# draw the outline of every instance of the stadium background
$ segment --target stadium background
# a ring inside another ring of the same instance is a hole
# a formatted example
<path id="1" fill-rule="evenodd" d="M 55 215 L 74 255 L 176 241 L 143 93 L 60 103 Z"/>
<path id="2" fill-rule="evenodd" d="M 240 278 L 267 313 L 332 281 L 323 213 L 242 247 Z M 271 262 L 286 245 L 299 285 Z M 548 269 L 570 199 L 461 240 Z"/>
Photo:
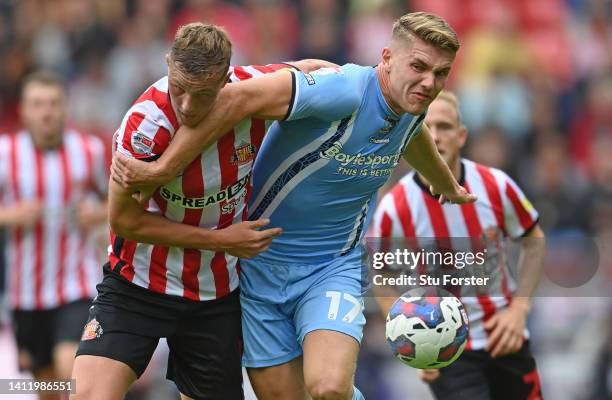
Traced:
<path id="1" fill-rule="evenodd" d="M 164 57 L 177 26 L 197 19 L 225 26 L 234 44 L 234 64 L 268 63 L 310 57 L 375 66 L 388 37 L 393 19 L 411 10 L 431 11 L 445 17 L 457 31 L 463 45 L 447 86 L 459 94 L 464 120 L 471 133 L 466 155 L 477 161 L 504 169 L 518 181 L 541 214 L 541 223 L 550 239 L 568 234 L 594 238 L 599 246 L 604 292 L 587 297 L 537 297 L 529 322 L 533 346 L 541 370 L 543 390 L 549 400 L 591 400 L 612 398 L 612 310 L 610 298 L 612 255 L 609 246 L 612 238 L 612 1 L 606 0 L 245 0 L 239 1 L 183 0 L 0 0 L 0 133 L 18 130 L 18 96 L 21 78 L 38 67 L 59 70 L 69 81 L 69 125 L 101 137 L 108 143 L 125 110 L 144 88 L 166 73 Z M 375 307 L 368 307 L 368 323 L 357 376 L 357 384 L 369 400 L 430 399 L 427 388 L 417 380 L 415 372 L 392 358 L 384 341 L 384 324 Z M 0 378 L 15 376 L 6 309 L 0 319 Z M 154 363 L 151 374 L 132 398 L 164 398 L 162 374 Z M 401 166 L 392 183 L 408 170 Z M 554 242 L 548 252 L 555 253 Z"/>

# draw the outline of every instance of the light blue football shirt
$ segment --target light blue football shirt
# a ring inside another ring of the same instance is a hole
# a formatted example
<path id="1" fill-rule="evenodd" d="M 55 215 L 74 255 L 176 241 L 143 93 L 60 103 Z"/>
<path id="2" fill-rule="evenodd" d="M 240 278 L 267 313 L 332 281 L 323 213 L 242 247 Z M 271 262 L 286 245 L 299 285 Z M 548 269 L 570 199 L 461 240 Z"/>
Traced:
<path id="1" fill-rule="evenodd" d="M 272 123 L 263 142 L 254 166 L 253 189 L 250 199 L 249 219 L 270 218 L 272 227 L 283 227 L 283 234 L 275 238 L 270 248 L 252 260 L 265 262 L 306 264 L 324 262 L 346 254 L 357 247 L 367 229 L 374 210 L 377 190 L 386 182 L 393 168 L 397 165 L 408 142 L 420 131 L 425 115 L 396 114 L 385 101 L 377 77 L 375 68 L 348 64 L 338 70 L 326 68 L 309 74 L 293 71 L 293 96 L 286 120 Z"/>

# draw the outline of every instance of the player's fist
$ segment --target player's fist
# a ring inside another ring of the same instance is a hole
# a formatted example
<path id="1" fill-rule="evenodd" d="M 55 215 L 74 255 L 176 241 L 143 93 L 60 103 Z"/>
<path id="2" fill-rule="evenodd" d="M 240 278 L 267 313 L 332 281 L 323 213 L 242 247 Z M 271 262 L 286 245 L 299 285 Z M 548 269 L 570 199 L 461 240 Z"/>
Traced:
<path id="1" fill-rule="evenodd" d="M 250 258 L 255 256 L 261 252 L 267 250 L 273 238 L 281 234 L 283 229 L 277 228 L 261 229 L 271 222 L 267 219 L 260 219 L 255 221 L 246 221 L 236 224 L 230 225 L 229 227 L 216 231 L 217 237 L 217 246 L 216 250 L 223 251 L 235 256 L 245 258 Z"/>

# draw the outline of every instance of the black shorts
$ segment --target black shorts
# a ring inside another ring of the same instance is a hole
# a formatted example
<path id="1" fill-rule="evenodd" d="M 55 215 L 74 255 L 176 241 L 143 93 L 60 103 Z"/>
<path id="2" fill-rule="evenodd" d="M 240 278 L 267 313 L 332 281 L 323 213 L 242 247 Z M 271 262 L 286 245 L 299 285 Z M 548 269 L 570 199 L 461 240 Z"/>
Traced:
<path id="1" fill-rule="evenodd" d="M 84 323 L 86 322 L 91 299 L 82 299 L 62 305 L 56 308 L 45 310 L 13 310 L 14 331 L 19 352 L 26 351 L 31 361 L 31 365 L 19 365 L 20 370 L 28 370 L 35 371 L 39 369 L 51 366 L 53 362 L 53 350 L 58 343 L 65 342 L 79 343 Z"/>
<path id="2" fill-rule="evenodd" d="M 525 342 L 518 352 L 497 358 L 493 358 L 484 350 L 473 351 L 467 350 L 452 364 L 441 369 L 439 378 L 429 385 L 437 400 L 542 400 L 539 377 L 535 360 L 529 349 L 529 343 Z"/>
<path id="3" fill-rule="evenodd" d="M 167 338 L 169 351 L 167 378 L 174 381 L 180 392 L 195 399 L 235 400 L 243 398 L 241 360 L 242 345 L 240 304 L 238 290 L 220 299 L 200 302 L 154 292 L 128 282 L 105 267 L 104 280 L 97 286 L 98 294 L 94 300 L 77 354 L 102 356 L 123 362 L 132 368 L 139 378 L 149 363 L 160 338 Z"/>

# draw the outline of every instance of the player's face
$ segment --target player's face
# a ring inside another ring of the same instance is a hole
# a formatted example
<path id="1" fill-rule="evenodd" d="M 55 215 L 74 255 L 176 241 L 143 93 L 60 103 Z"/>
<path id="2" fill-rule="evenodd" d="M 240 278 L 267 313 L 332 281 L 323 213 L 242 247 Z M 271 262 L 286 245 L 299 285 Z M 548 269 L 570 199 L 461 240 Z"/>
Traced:
<path id="1" fill-rule="evenodd" d="M 21 105 L 21 113 L 23 124 L 33 137 L 36 144 L 44 148 L 57 146 L 61 141 L 64 125 L 66 105 L 66 101 L 64 89 L 60 86 L 47 84 L 36 82 L 30 82 L 23 90 Z"/>
<path id="2" fill-rule="evenodd" d="M 439 49 L 425 42 L 418 38 L 414 37 L 411 44 L 405 41 L 393 40 L 390 47 L 383 50 L 383 66 L 389 74 L 389 83 L 390 95 L 394 108 L 415 115 L 423 113 L 436 96 L 443 88 L 446 82 L 455 56 L 453 52 Z"/>
<path id="3" fill-rule="evenodd" d="M 212 76 L 196 77 L 183 73 L 180 69 L 171 63 L 169 67 L 168 80 L 169 78 L 169 91 L 172 104 L 180 124 L 192 127 L 196 126 L 211 110 L 217 98 L 218 93 L 224 85 L 226 81 L 225 75 L 221 72 Z"/>
<path id="4" fill-rule="evenodd" d="M 453 105 L 447 101 L 442 99 L 438 99 L 433 101 L 430 105 L 424 122 L 429 129 L 438 150 L 442 157 L 448 165 L 452 167 L 455 162 L 459 159 L 461 149 L 464 145 L 467 138 L 467 129 L 459 121 L 457 111 Z"/>

